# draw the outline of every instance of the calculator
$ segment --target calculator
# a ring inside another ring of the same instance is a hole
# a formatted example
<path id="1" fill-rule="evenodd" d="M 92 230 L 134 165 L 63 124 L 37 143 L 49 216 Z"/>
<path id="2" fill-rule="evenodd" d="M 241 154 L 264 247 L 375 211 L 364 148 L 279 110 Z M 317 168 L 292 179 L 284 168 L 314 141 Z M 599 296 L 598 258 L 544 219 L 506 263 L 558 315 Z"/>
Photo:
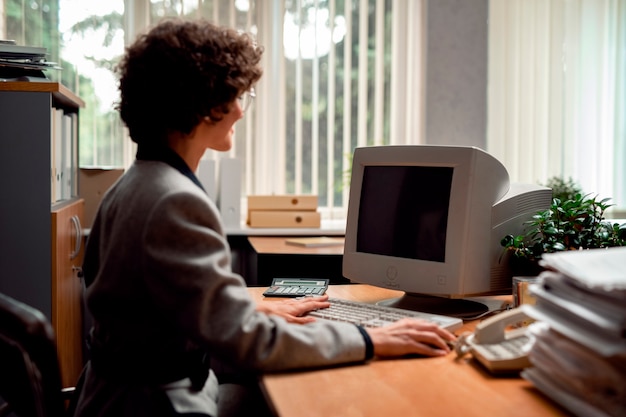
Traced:
<path id="1" fill-rule="evenodd" d="M 307 278 L 274 278 L 271 285 L 263 294 L 265 297 L 288 297 L 317 296 L 323 295 L 325 293 L 329 283 L 329 279 Z"/>

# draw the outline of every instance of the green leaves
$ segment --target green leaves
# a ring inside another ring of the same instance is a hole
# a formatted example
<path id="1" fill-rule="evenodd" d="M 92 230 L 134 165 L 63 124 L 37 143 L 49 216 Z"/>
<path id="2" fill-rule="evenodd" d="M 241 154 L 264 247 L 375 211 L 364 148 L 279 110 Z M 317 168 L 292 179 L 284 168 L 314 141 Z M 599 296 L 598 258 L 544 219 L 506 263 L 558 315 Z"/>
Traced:
<path id="1" fill-rule="evenodd" d="M 598 248 L 621 246 L 626 246 L 626 224 L 612 224 L 604 219 L 605 210 L 613 205 L 609 204 L 610 198 L 598 199 L 587 194 L 576 193 L 571 199 L 554 198 L 548 210 L 537 212 L 529 221 L 524 224 L 526 232 L 520 236 L 507 235 L 500 242 L 506 251 L 510 251 L 516 258 L 525 258 L 532 261 L 540 259 L 543 253 L 550 253 L 559 251 Z"/>

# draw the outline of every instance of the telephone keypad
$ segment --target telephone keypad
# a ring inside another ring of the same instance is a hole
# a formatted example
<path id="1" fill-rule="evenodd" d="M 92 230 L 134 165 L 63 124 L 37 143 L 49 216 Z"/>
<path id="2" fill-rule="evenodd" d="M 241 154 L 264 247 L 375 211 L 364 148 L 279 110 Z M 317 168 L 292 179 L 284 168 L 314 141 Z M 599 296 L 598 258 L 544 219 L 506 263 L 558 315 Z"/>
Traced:
<path id="1" fill-rule="evenodd" d="M 480 346 L 498 358 L 507 358 L 513 356 L 519 356 L 523 354 L 523 347 L 529 342 L 530 338 L 526 335 L 523 335 L 512 339 L 508 339 L 500 343 L 494 344 L 485 344 Z"/>

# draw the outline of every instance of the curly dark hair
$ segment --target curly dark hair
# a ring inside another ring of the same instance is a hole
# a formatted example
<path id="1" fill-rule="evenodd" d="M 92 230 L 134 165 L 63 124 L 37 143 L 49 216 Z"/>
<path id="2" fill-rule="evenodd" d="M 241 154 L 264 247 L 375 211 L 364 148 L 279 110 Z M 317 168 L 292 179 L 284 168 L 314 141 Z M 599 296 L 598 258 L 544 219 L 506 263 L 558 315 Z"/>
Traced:
<path id="1" fill-rule="evenodd" d="M 154 145 L 164 142 L 170 132 L 189 134 L 200 121 L 207 116 L 215 121 L 220 120 L 220 115 L 229 112 L 228 105 L 257 82 L 263 73 L 259 64 L 263 50 L 248 34 L 212 24 L 203 19 L 185 20 L 177 18 L 164 20 L 142 35 L 130 46 L 116 69 L 119 76 L 120 101 L 116 107 L 128 129 L 132 140 L 139 144 Z"/>

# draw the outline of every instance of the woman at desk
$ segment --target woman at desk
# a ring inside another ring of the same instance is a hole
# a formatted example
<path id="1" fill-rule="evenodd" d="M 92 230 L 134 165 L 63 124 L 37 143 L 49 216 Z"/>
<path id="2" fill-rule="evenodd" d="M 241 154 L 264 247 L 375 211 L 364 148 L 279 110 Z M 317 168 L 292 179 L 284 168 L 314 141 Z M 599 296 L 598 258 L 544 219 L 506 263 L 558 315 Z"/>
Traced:
<path id="1" fill-rule="evenodd" d="M 445 342 L 455 337 L 435 325 L 417 321 L 402 321 L 385 328 L 368 330 L 344 323 L 313 322 L 302 315 L 311 310 L 328 306 L 325 298 L 255 305 L 248 293 L 243 279 L 230 270 L 230 255 L 217 210 L 194 174 L 206 149 L 225 151 L 231 149 L 235 123 L 243 117 L 262 71 L 259 65 L 262 51 L 248 35 L 200 21 L 167 20 L 140 36 L 128 49 L 119 66 L 120 114 L 138 148 L 135 162 L 102 199 L 87 245 L 83 269 L 87 285 L 87 304 L 94 323 L 91 333 L 91 359 L 84 372 L 75 416 L 133 416 L 218 415 L 218 381 L 208 365 L 208 357 L 258 372 L 359 363 L 371 358 L 409 354 L 444 355 L 450 351 Z"/>

